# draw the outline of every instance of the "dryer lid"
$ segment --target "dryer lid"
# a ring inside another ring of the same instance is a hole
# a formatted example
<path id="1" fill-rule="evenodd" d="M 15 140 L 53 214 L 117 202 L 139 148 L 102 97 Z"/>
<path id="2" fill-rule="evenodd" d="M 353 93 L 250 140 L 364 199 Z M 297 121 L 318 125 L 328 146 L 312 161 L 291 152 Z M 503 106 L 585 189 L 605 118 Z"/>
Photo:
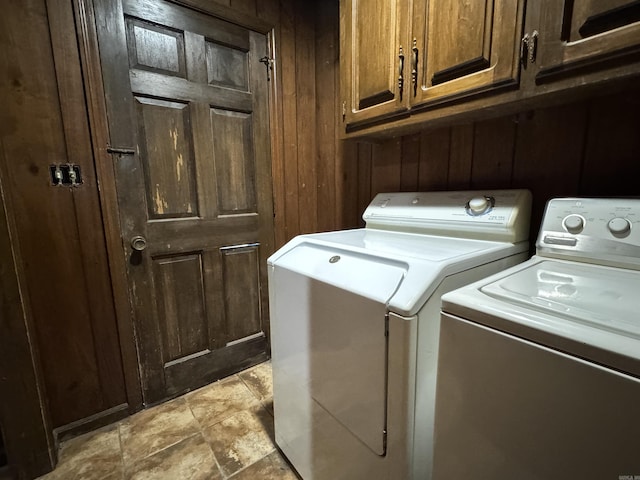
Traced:
<path id="1" fill-rule="evenodd" d="M 620 334 L 640 339 L 640 273 L 632 271 L 607 267 L 580 264 L 572 262 L 542 261 L 481 287 L 482 292 L 492 297 L 556 316 Z"/>
<path id="2" fill-rule="evenodd" d="M 408 269 L 408 265 L 403 262 L 379 256 L 362 254 L 338 248 L 312 243 L 302 242 L 279 257 L 275 263 L 276 268 L 284 268 L 370 299 L 385 305 L 400 286 Z"/>

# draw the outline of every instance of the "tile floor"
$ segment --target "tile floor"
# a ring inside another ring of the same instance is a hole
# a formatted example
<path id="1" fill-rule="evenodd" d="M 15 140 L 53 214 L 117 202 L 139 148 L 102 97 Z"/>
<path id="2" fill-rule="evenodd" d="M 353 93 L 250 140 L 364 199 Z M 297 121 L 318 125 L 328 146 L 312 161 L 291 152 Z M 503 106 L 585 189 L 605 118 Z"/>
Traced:
<path id="1" fill-rule="evenodd" d="M 40 480 L 238 480 L 294 480 L 298 478 L 274 446 L 271 365 L 266 362 L 165 403 L 138 413 L 119 422 L 63 443 L 60 448 L 58 467 Z"/>

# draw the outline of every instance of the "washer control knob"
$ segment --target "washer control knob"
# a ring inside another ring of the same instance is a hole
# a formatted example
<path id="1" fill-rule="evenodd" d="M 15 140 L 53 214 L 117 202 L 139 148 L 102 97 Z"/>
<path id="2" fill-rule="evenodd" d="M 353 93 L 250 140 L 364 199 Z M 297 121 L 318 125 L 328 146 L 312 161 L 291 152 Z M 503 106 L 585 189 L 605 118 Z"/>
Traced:
<path id="1" fill-rule="evenodd" d="M 576 234 L 581 232 L 584 228 L 584 219 L 578 215 L 573 214 L 564 218 L 563 223 L 564 226 L 568 232 Z"/>
<path id="2" fill-rule="evenodd" d="M 623 236 L 628 234 L 631 229 L 631 225 L 628 219 L 619 217 L 616 217 L 608 222 L 608 228 L 610 232 L 614 235 L 619 236 Z"/>
<path id="3" fill-rule="evenodd" d="M 470 199 L 468 203 L 469 208 L 473 214 L 478 215 L 483 213 L 488 210 L 491 205 L 490 200 L 486 197 L 475 197 Z"/>

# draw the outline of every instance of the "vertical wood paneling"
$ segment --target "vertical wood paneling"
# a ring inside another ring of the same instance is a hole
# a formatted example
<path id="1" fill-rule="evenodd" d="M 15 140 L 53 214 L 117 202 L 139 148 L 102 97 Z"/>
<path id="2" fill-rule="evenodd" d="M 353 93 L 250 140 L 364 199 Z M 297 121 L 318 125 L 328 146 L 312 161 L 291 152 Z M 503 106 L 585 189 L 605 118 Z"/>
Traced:
<path id="1" fill-rule="evenodd" d="M 374 145 L 372 151 L 372 178 L 371 182 L 372 196 L 381 192 L 391 192 L 400 190 L 401 170 L 401 139 L 393 139 L 383 143 Z"/>
<path id="2" fill-rule="evenodd" d="M 583 159 L 587 116 L 587 105 L 583 103 L 563 106 L 536 111 L 531 114 L 521 114 L 518 126 L 514 166 L 513 184 L 514 188 L 529 188 L 533 193 L 532 218 L 532 233 L 537 232 L 547 199 L 556 196 L 575 196 L 579 190 L 581 164 Z"/>
<path id="3" fill-rule="evenodd" d="M 317 149 L 316 160 L 317 184 L 317 230 L 324 231 L 337 229 L 336 214 L 336 160 L 337 148 L 336 135 L 337 104 L 328 97 L 326 101 L 316 102 Z M 315 27 L 316 96 L 320 97 L 323 91 L 335 92 L 338 86 L 336 73 L 339 60 L 339 33 L 335 20 L 339 14 L 338 4 L 334 2 L 319 2 L 317 6 Z"/>
<path id="4" fill-rule="evenodd" d="M 475 189 L 494 188 L 504 188 L 510 184 L 513 170 L 514 153 L 517 125 L 512 116 L 477 123 L 475 127 L 471 184 L 471 188 Z"/>
<path id="5" fill-rule="evenodd" d="M 340 144 L 339 155 L 339 162 L 337 168 L 337 182 L 336 201 L 339 209 L 338 218 L 338 228 L 351 228 L 359 225 L 360 220 L 358 210 L 360 189 L 358 183 L 361 179 L 365 178 L 368 183 L 367 189 L 370 190 L 370 173 L 359 175 L 359 143 L 352 141 L 345 141 Z M 370 166 L 370 153 L 368 161 Z"/>
<path id="6" fill-rule="evenodd" d="M 92 158 L 91 141 L 86 109 L 79 52 L 74 48 L 67 48 L 67 45 L 77 45 L 76 32 L 70 27 L 74 25 L 74 12 L 70 5 L 65 8 L 50 8 L 50 3 L 47 10 L 50 24 L 60 102 L 68 161 L 81 166 L 84 178 L 84 187 L 75 191 L 73 197 L 78 229 L 82 265 L 91 320 L 92 339 L 95 345 L 101 392 L 105 402 L 105 408 L 122 404 L 126 402 L 122 356 L 122 347 L 118 334 L 113 292 L 109 271 L 104 219 L 97 187 L 96 166 Z"/>
<path id="7" fill-rule="evenodd" d="M 284 216 L 284 242 L 301 232 L 300 231 L 298 205 L 298 146 L 299 142 L 297 127 L 296 71 L 295 64 L 296 55 L 295 34 L 296 30 L 295 17 L 295 6 L 293 0 L 281 0 L 280 29 L 281 35 L 279 63 L 282 94 L 282 135 L 284 146 L 282 154 L 284 202 L 276 212 Z"/>
<path id="8" fill-rule="evenodd" d="M 401 156 L 402 160 L 401 167 L 401 174 L 400 189 L 404 191 L 416 191 L 418 188 L 420 159 L 420 134 L 415 134 L 413 135 L 402 137 L 402 145 Z"/>
<path id="9" fill-rule="evenodd" d="M 3 189 L 4 175 L 0 167 L 0 259 L 0 332 L 0 389 L 2 396 L 0 403 L 0 432 L 3 449 L 6 454 L 5 462 L 14 467 L 26 478 L 34 478 L 49 471 L 55 466 L 56 448 L 54 443 L 37 348 L 32 321 L 27 300 L 21 291 L 25 281 L 20 277 L 17 259 L 20 257 L 19 247 L 12 242 L 9 225 L 10 219 L 6 213 L 12 209 Z M 0 139 L 0 159 L 6 160 Z"/>
<path id="10" fill-rule="evenodd" d="M 275 37 L 276 69 L 275 83 L 272 87 L 272 121 L 276 120 L 273 159 L 276 247 L 281 245 L 297 234 L 353 226 L 354 212 L 357 207 L 357 193 L 346 186 L 357 180 L 357 147 L 351 146 L 343 147 L 338 140 L 340 126 L 337 121 L 339 73 L 338 69 L 339 17 L 337 0 L 310 2 L 302 2 L 295 0 L 280 0 L 278 11 L 266 2 L 257 2 L 258 14 L 265 19 L 277 19 L 274 30 Z"/>
<path id="11" fill-rule="evenodd" d="M 3 168 L 7 198 L 11 197 L 12 212 L 15 222 L 12 241 L 20 244 L 20 262 L 25 280 L 24 294 L 33 316 L 35 335 L 43 361 L 42 365 L 53 426 L 57 427 L 102 411 L 124 400 L 121 370 L 109 280 L 105 269 L 106 255 L 95 181 L 91 179 L 93 165 L 86 165 L 85 195 L 64 187 L 56 188 L 49 186 L 48 171 L 50 164 L 81 160 L 82 167 L 91 162 L 82 88 L 74 87 L 79 70 L 75 37 L 68 38 L 69 22 L 73 33 L 71 4 L 50 20 L 45 2 L 33 1 L 26 4 L 13 4 L 9 14 L 3 14 L 0 88 L 3 100 L 2 129 Z M 84 153 L 90 159 L 80 158 Z"/>
<path id="12" fill-rule="evenodd" d="M 451 128 L 442 128 L 434 131 L 426 131 L 421 133 L 420 138 L 421 142 L 420 149 L 420 155 L 418 189 L 421 191 L 438 190 L 442 190 L 446 189 L 448 176 L 448 167 L 450 151 L 451 133 Z"/>
<path id="13" fill-rule="evenodd" d="M 610 97 L 594 99 L 590 104 L 589 122 L 579 194 L 584 196 L 593 195 L 640 195 L 640 113 L 640 95 L 636 92 L 628 92 Z"/>
<path id="14" fill-rule="evenodd" d="M 296 81 L 296 121 L 298 148 L 298 205 L 300 230 L 303 234 L 317 231 L 317 206 L 318 194 L 317 190 L 316 147 L 316 90 L 315 39 L 314 4 L 296 1 L 295 6 L 295 36 L 296 52 L 295 59 Z"/>
<path id="15" fill-rule="evenodd" d="M 352 225 L 362 225 L 363 221 L 361 217 L 364 210 L 373 197 L 372 194 L 372 181 L 373 153 L 374 149 L 372 144 L 368 143 L 359 143 L 357 149 L 357 158 L 347 160 L 357 164 L 356 172 L 357 176 L 357 193 L 356 198 L 357 202 L 355 208 L 355 223 Z"/>
<path id="16" fill-rule="evenodd" d="M 454 126 L 451 130 L 451 139 L 448 180 L 447 185 L 449 190 L 459 190 L 468 189 L 471 183 L 471 170 L 473 158 L 473 150 L 474 128 L 473 124 Z"/>
<path id="17" fill-rule="evenodd" d="M 536 110 L 461 126 L 444 127 L 398 138 L 372 148 L 370 144 L 358 143 L 357 209 L 365 209 L 367 202 L 363 201 L 386 189 L 425 191 L 467 189 L 529 188 L 534 198 L 532 217 L 531 242 L 535 240 L 546 201 L 555 196 L 640 196 L 640 134 L 640 114 L 640 89 L 631 91 L 560 106 Z M 345 208 L 354 211 L 353 198 L 345 197 Z M 420 159 L 416 175 L 416 156 Z M 414 143 L 419 135 L 419 147 Z"/>

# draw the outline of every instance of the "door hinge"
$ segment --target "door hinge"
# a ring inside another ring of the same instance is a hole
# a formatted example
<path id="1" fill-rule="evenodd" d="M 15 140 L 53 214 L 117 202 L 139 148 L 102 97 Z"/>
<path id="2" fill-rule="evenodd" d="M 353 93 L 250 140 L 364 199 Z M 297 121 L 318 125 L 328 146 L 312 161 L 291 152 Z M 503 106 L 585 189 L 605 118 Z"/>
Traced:
<path id="1" fill-rule="evenodd" d="M 259 59 L 259 62 L 263 63 L 265 65 L 267 72 L 267 81 L 270 81 L 270 71 L 271 71 L 273 67 L 274 59 L 270 58 L 270 57 L 266 55 Z"/>
<path id="2" fill-rule="evenodd" d="M 342 104 L 342 118 L 343 122 L 345 121 L 346 117 L 346 101 L 343 101 Z"/>

